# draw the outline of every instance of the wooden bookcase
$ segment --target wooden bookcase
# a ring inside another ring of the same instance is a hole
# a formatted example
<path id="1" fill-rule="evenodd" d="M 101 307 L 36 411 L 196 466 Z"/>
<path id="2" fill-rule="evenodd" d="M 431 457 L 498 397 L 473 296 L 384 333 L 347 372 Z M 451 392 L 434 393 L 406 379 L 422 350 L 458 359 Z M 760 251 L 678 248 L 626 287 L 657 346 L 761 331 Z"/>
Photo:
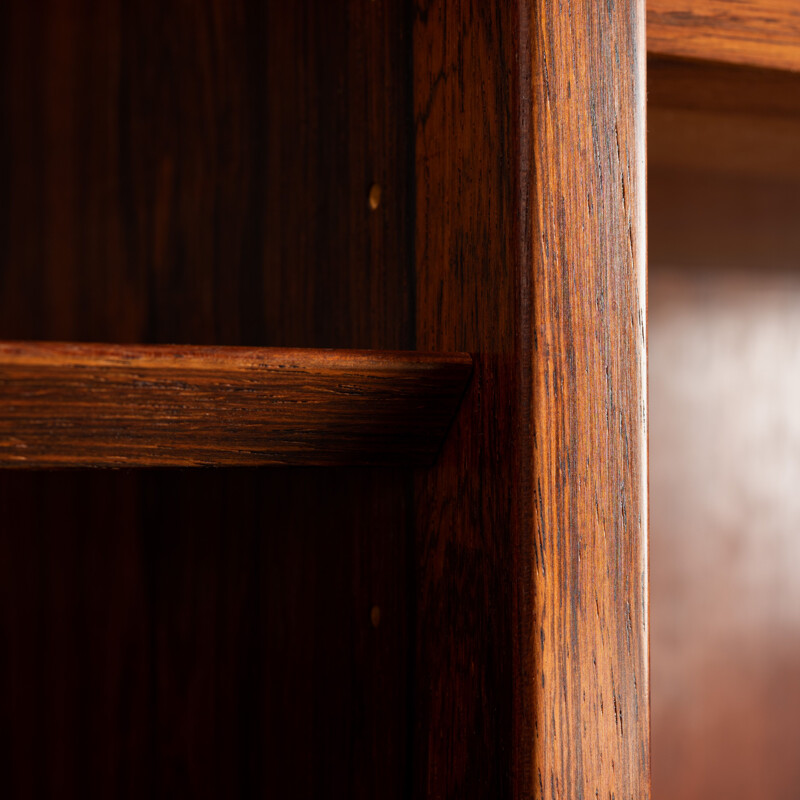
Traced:
<path id="1" fill-rule="evenodd" d="M 650 794 L 648 596 L 645 11 L 642 1 L 343 0 L 339 2 L 13 0 L 0 5 L 3 119 L 0 128 L 0 441 L 0 708 L 4 796 L 88 797 L 506 798 L 647 800 Z M 698 70 L 728 85 L 727 68 L 657 61 L 659 70 Z M 669 48 L 677 18 L 666 9 L 663 55 L 698 56 Z M 695 102 L 726 103 L 723 96 L 697 82 Z M 691 159 L 665 129 L 660 152 Z M 755 83 L 750 102 L 790 102 L 777 92 L 767 100 Z M 665 178 L 663 204 L 680 212 Z"/>
<path id="2" fill-rule="evenodd" d="M 713 797 L 774 800 L 796 796 L 800 782 L 800 554 L 798 490 L 800 455 L 800 71 L 800 4 L 775 0 L 697 3 L 651 0 L 648 6 L 648 97 L 649 291 L 652 737 L 653 798 L 691 800 Z"/>

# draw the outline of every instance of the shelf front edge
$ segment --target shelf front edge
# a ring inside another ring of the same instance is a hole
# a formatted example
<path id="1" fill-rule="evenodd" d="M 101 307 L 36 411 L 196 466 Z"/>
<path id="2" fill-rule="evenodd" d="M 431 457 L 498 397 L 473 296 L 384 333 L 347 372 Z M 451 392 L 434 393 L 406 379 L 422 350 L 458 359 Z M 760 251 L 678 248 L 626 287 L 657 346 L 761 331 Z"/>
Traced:
<path id="1" fill-rule="evenodd" d="M 366 465 L 370 466 L 425 465 L 433 463 L 462 397 L 473 366 L 467 354 L 271 348 L 103 345 L 58 343 L 0 342 L 0 468 L 249 466 L 260 465 Z"/>

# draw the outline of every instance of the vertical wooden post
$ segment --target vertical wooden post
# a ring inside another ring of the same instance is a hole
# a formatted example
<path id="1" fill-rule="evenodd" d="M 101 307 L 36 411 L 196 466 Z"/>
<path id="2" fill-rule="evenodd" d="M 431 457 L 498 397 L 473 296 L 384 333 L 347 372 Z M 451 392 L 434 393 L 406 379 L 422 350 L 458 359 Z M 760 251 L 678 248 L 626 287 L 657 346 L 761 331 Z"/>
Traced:
<path id="1" fill-rule="evenodd" d="M 649 733 L 647 645 L 646 290 L 644 123 L 644 9 L 641 0 L 599 4 L 585 0 L 559 5 L 537 0 L 489 4 L 471 0 L 439 0 L 418 4 L 414 26 L 414 102 L 416 133 L 417 347 L 477 353 L 474 382 L 437 468 L 417 477 L 417 612 L 415 788 L 426 797 L 649 798 Z"/>

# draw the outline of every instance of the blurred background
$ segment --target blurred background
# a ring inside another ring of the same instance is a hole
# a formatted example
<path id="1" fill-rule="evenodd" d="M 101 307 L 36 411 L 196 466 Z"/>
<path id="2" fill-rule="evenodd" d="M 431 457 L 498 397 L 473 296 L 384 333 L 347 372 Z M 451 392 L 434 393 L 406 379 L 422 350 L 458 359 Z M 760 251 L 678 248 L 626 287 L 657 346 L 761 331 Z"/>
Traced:
<path id="1" fill-rule="evenodd" d="M 651 667 L 653 797 L 657 800 L 724 798 L 787 800 L 800 796 L 800 80 L 797 74 L 650 59 L 649 70 L 649 299 Z"/>

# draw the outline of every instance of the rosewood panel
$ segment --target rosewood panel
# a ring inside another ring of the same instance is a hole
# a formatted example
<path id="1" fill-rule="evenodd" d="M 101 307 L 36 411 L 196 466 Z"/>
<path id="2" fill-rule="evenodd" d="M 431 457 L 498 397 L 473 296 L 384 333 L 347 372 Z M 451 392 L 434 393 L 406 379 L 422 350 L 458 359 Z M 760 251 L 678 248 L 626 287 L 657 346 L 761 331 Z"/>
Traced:
<path id="1" fill-rule="evenodd" d="M 413 349 L 410 71 L 408 10 L 402 2 L 316 2 L 15 0 L 0 4 L 0 144 L 0 338 L 171 344 Z M 400 797 L 408 787 L 409 653 L 409 476 L 404 471 L 253 469 L 227 472 L 51 473 L 0 476 L 0 563 L 2 570 L 0 726 L 6 738 L 1 760 L 7 796 L 157 796 Z M 367 194 L 375 182 L 384 188 L 379 208 L 370 210 Z M 382 611 L 377 629 L 370 619 L 374 605 Z"/>
<path id="2" fill-rule="evenodd" d="M 417 166 L 417 345 L 476 352 L 474 379 L 436 469 L 417 478 L 418 647 L 417 697 L 415 786 L 419 796 L 647 798 L 649 793 L 645 331 L 644 7 L 640 2 L 605 4 L 419 2 L 413 31 Z"/>
<path id="3" fill-rule="evenodd" d="M 523 328 L 528 298 L 524 290 L 525 211 L 520 204 L 529 182 L 529 163 L 520 125 L 530 113 L 530 96 L 520 97 L 522 76 L 514 69 L 526 55 L 527 33 L 517 3 L 446 2 L 417 4 L 414 28 L 416 155 L 417 342 L 419 347 L 457 346 L 475 355 L 474 378 L 436 468 L 416 477 L 417 648 L 414 787 L 418 797 L 511 798 L 518 783 L 511 769 L 517 752 L 529 751 L 531 740 L 530 663 L 515 657 L 515 646 L 526 648 L 531 622 L 526 583 L 518 580 L 529 552 L 522 550 L 515 561 L 515 541 L 527 496 L 528 469 L 519 466 L 528 442 L 520 430 L 525 377 L 529 369 L 519 353 L 530 344 Z M 514 616 L 517 589 L 523 602 L 518 630 Z"/>
<path id="4" fill-rule="evenodd" d="M 441 356 L 408 352 L 224 347 L 85 345 L 58 343 L 0 343 L 0 466 L 15 468 L 115 466 L 362 465 L 432 464 L 450 425 L 471 370 L 470 356 L 454 354 Z"/>
<path id="5" fill-rule="evenodd" d="M 3 151 L 0 215 L 7 236 L 0 261 L 0 336 L 18 338 L 470 351 L 476 373 L 439 464 L 429 472 L 345 470 L 130 475 L 49 474 L 2 477 L 3 634 L 9 650 L 0 705 L 7 731 L 5 774 L 16 793 L 216 796 L 248 790 L 278 796 L 541 798 L 648 798 L 648 762 L 644 337 L 644 12 L 639 0 L 611 4 L 435 0 L 413 3 L 115 3 L 55 1 L 4 6 Z"/>
<path id="6" fill-rule="evenodd" d="M 647 30 L 648 50 L 656 54 L 777 68 L 796 71 L 800 70 L 800 9 L 795 0 L 647 0 Z"/>
<path id="7" fill-rule="evenodd" d="M 539 3 L 533 49 L 533 123 L 531 131 L 535 173 L 531 237 L 532 275 L 532 469 L 533 517 L 531 550 L 535 628 L 532 632 L 537 695 L 535 734 L 536 779 L 541 797 L 609 797 L 636 800 L 649 797 L 648 520 L 647 490 L 645 93 L 644 2 L 599 6 L 592 2 L 573 4 L 554 14 L 548 2 Z"/>

